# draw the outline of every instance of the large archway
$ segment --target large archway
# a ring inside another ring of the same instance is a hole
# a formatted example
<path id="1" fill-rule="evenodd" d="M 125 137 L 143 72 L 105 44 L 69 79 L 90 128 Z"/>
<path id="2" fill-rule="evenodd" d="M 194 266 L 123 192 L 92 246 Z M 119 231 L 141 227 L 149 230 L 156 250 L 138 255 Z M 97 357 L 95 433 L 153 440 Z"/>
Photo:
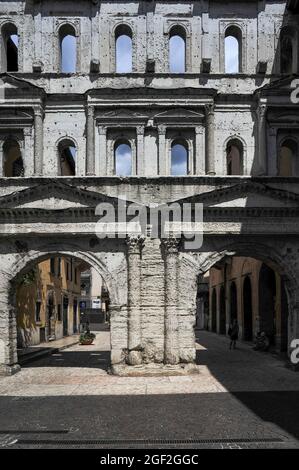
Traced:
<path id="1" fill-rule="evenodd" d="M 296 302 L 299 289 L 293 257 L 286 255 L 282 243 L 273 242 L 271 246 L 258 240 L 242 241 L 237 240 L 224 246 L 221 240 L 213 239 L 213 243 L 205 242 L 200 252 L 191 255 L 198 270 L 196 275 L 207 276 L 215 265 L 216 276 L 214 276 L 210 285 L 212 289 L 219 288 L 219 334 L 220 332 L 221 306 L 221 290 L 228 293 L 227 305 L 228 309 L 227 321 L 237 317 L 240 324 L 240 338 L 249 341 L 253 341 L 257 332 L 261 331 L 262 325 L 266 326 L 276 352 L 290 351 L 292 339 L 297 337 L 298 316 Z M 240 257 L 239 265 L 239 272 L 237 279 L 233 268 L 229 276 L 225 273 L 225 269 L 232 264 L 233 259 Z M 273 279 L 264 273 L 275 272 L 276 285 Z M 262 268 L 261 282 L 259 284 L 259 275 Z M 249 265 L 243 263 L 249 259 Z M 269 286 L 263 287 L 264 281 Z M 252 271 L 251 263 L 253 263 L 254 270 Z M 276 312 L 273 318 L 273 308 Z M 258 297 L 262 297 L 261 303 Z M 212 244 L 213 249 L 209 249 Z"/>
<path id="2" fill-rule="evenodd" d="M 65 241 L 50 243 L 44 242 L 40 244 L 35 243 L 35 248 L 24 252 L 25 245 L 13 254 L 1 255 L 1 285 L 2 289 L 0 301 L 1 309 L 5 314 L 2 323 L 6 327 L 5 334 L 0 336 L 0 374 L 9 375 L 19 370 L 17 351 L 17 318 L 16 289 L 21 279 L 34 269 L 35 265 L 51 258 L 71 258 L 92 267 L 105 281 L 109 295 L 109 316 L 111 328 L 111 348 L 109 343 L 109 361 L 111 359 L 111 364 L 121 362 L 123 358 L 123 351 L 127 346 L 127 336 L 122 334 L 120 324 L 126 329 L 127 307 L 127 274 L 124 250 L 119 250 L 117 262 L 111 250 L 111 244 L 98 248 L 98 241 L 93 249 L 85 249 L 86 245 L 90 244 L 89 241 L 80 240 L 75 244 Z M 77 300 L 78 315 L 75 321 L 69 321 L 67 327 L 68 335 L 73 334 L 77 322 L 77 330 L 80 323 L 79 307 L 80 295 L 69 304 L 69 318 Z M 56 300 L 54 296 L 55 318 L 60 317 L 60 328 L 63 328 L 63 297 Z M 49 341 L 49 324 L 46 320 L 40 325 L 45 331 L 39 338 Z M 36 300 L 37 305 L 41 300 L 39 296 Z M 37 307 L 36 316 L 41 315 Z M 48 271 L 52 271 L 49 264 Z M 112 264 L 109 269 L 110 260 Z M 60 303 L 60 309 L 57 308 Z"/>

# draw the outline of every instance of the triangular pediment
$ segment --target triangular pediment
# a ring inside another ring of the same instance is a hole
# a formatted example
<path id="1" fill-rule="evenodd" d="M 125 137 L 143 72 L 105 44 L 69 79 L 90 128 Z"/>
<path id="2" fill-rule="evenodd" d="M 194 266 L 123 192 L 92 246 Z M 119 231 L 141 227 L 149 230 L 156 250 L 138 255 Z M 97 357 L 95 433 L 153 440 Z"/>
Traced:
<path id="1" fill-rule="evenodd" d="M 292 74 L 294 75 L 289 75 L 273 81 L 263 86 L 257 90 L 255 92 L 263 96 L 272 95 L 286 95 L 289 97 L 291 92 L 294 87 L 292 87 L 292 82 L 299 79 L 299 75 L 298 75 Z"/>
<path id="2" fill-rule="evenodd" d="M 196 121 L 202 120 L 204 118 L 204 114 L 194 111 L 182 108 L 173 108 L 175 109 L 168 110 L 161 113 L 156 114 L 153 119 L 159 120 L 163 120 L 163 121 L 180 119 Z"/>
<path id="3" fill-rule="evenodd" d="M 43 95 L 44 91 L 43 89 L 26 80 L 14 76 L 8 73 L 0 74 L 0 85 L 1 83 L 0 91 L 4 96 L 5 100 L 6 99 L 12 98 L 20 95 L 24 97 L 25 92 L 27 96 L 39 96 Z"/>
<path id="4" fill-rule="evenodd" d="M 112 204 L 117 204 L 118 200 L 117 198 L 108 196 L 104 194 L 75 187 L 70 184 L 58 181 L 51 182 L 45 182 L 29 188 L 14 192 L 10 194 L 0 197 L 0 209 L 8 208 L 27 209 L 31 209 L 60 210 L 72 208 L 95 208 L 100 202 L 108 202 Z"/>
<path id="5" fill-rule="evenodd" d="M 121 108 L 122 109 L 108 111 L 103 113 L 98 117 L 101 119 L 129 119 L 136 119 L 141 118 L 146 119 L 147 117 L 146 115 L 141 113 L 137 111 L 134 111 L 129 109 Z"/>
<path id="6" fill-rule="evenodd" d="M 299 207 L 299 194 L 274 188 L 262 183 L 250 182 L 246 182 L 216 189 L 215 189 L 182 200 L 177 202 L 203 203 L 204 207 L 216 207 L 255 208 L 286 208 Z"/>

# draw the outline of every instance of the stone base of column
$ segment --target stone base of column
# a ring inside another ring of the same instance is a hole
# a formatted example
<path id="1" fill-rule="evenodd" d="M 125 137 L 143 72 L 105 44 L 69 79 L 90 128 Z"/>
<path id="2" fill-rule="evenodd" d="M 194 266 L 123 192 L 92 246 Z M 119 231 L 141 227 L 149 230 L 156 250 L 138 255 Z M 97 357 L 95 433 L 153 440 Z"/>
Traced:
<path id="1" fill-rule="evenodd" d="M 0 364 L 0 376 L 11 376 L 15 374 L 21 370 L 21 366 L 18 364 L 10 365 L 12 366 Z"/>
<path id="2" fill-rule="evenodd" d="M 129 365 L 133 366 L 137 365 L 141 365 L 142 363 L 142 359 L 141 352 L 139 351 L 130 351 L 128 357 L 128 361 Z"/>
<path id="3" fill-rule="evenodd" d="M 111 367 L 111 373 L 115 375 L 122 376 L 132 376 L 130 377 L 147 376 L 151 377 L 160 376 L 181 376 L 195 374 L 199 374 L 199 367 L 194 364 L 179 364 L 175 365 L 155 364 L 144 364 L 140 365 L 132 366 L 125 364 L 118 364 Z"/>

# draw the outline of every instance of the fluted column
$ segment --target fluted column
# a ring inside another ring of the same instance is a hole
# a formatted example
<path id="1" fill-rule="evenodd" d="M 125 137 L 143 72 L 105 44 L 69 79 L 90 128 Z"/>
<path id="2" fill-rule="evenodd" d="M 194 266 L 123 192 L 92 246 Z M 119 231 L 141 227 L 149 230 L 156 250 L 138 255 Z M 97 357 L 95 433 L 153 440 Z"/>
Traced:
<path id="1" fill-rule="evenodd" d="M 167 159 L 166 152 L 166 127 L 164 126 L 158 126 L 158 134 L 159 138 L 158 143 L 159 147 L 158 156 L 158 174 L 161 175 L 167 175 L 167 164 L 166 157 Z"/>
<path id="2" fill-rule="evenodd" d="M 263 104 L 258 107 L 257 111 L 258 137 L 258 158 L 257 165 L 255 165 L 255 176 L 265 175 L 267 172 L 267 157 L 266 159 L 267 154 L 266 149 L 267 151 L 266 136 L 266 115 L 267 109 L 266 105 Z"/>
<path id="3" fill-rule="evenodd" d="M 214 136 L 214 128 L 215 124 L 214 119 L 214 105 L 207 105 L 206 108 L 206 173 L 209 175 L 215 175 L 215 152 L 214 147 L 215 149 Z"/>
<path id="4" fill-rule="evenodd" d="M 34 169 L 35 175 L 41 176 L 43 173 L 43 110 L 40 108 L 35 108 L 34 111 L 34 162 L 35 160 Z"/>
<path id="5" fill-rule="evenodd" d="M 86 172 L 87 176 L 91 176 L 95 175 L 95 148 L 94 117 L 94 106 L 88 106 L 87 109 L 86 132 Z"/>
<path id="6" fill-rule="evenodd" d="M 127 257 L 128 279 L 128 351 L 129 349 L 128 362 L 131 365 L 137 365 L 142 363 L 141 348 L 141 344 L 142 340 L 141 335 L 141 313 L 140 309 L 141 299 L 141 251 L 144 240 L 142 237 L 135 235 L 129 235 L 126 240 L 127 244 Z"/>
<path id="7" fill-rule="evenodd" d="M 177 309 L 178 305 L 177 287 L 178 255 L 179 240 L 171 236 L 170 238 L 162 240 L 164 248 L 165 272 L 165 304 L 164 327 L 165 328 L 164 335 L 164 363 L 173 365 L 179 363 L 178 327 Z"/>

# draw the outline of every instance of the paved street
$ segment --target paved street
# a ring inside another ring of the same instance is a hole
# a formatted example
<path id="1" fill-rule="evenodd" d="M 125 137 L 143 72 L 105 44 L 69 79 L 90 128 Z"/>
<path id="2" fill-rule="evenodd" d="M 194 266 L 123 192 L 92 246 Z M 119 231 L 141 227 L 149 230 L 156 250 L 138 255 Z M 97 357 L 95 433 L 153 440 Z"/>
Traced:
<path id="1" fill-rule="evenodd" d="M 75 345 L 58 353 L 27 365 L 15 376 L 0 379 L 0 446 L 31 447 L 71 446 L 96 447 L 116 445 L 135 447 L 137 442 L 121 444 L 120 440 L 141 440 L 140 445 L 151 439 L 161 439 L 160 448 L 166 439 L 173 441 L 173 446 L 188 446 L 188 441 L 193 440 L 192 445 L 198 447 L 299 447 L 299 374 L 288 369 L 283 362 L 269 354 L 254 352 L 247 344 L 240 344 L 236 351 L 228 351 L 228 339 L 206 332 L 198 332 L 198 374 L 185 377 L 117 377 L 107 374 L 109 362 L 109 332 L 98 332 L 94 346 Z M 177 444 L 176 440 L 187 440 L 186 444 Z"/>

